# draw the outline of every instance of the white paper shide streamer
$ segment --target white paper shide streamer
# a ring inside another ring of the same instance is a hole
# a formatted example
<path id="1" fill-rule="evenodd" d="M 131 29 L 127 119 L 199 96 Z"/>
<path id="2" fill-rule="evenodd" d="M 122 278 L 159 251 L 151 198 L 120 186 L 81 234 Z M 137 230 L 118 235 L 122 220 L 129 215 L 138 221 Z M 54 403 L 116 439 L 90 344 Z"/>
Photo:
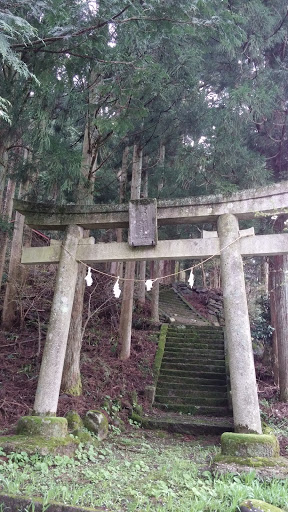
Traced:
<path id="1" fill-rule="evenodd" d="M 147 292 L 148 290 L 149 292 L 152 288 L 153 284 L 153 280 L 149 279 L 147 280 L 146 280 L 145 284 Z"/>
<path id="2" fill-rule="evenodd" d="M 192 289 L 194 282 L 194 276 L 193 271 L 191 268 L 190 275 L 188 281 L 189 284 Z"/>
<path id="3" fill-rule="evenodd" d="M 113 292 L 115 297 L 118 298 L 119 298 L 121 294 L 121 290 L 119 286 L 119 277 L 118 277 L 116 282 L 113 288 Z"/>
<path id="4" fill-rule="evenodd" d="M 93 281 L 91 273 L 91 267 L 88 267 L 87 276 L 86 274 L 85 280 L 88 287 L 92 285 L 93 283 Z"/>

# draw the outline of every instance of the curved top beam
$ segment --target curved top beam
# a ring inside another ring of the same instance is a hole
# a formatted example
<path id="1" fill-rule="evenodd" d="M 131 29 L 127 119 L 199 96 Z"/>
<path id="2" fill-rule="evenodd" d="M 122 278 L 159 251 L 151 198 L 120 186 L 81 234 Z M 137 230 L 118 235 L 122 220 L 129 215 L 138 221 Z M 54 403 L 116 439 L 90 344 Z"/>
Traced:
<path id="1" fill-rule="evenodd" d="M 259 188 L 240 191 L 226 196 L 221 194 L 180 199 L 158 201 L 157 208 L 158 225 L 177 224 L 185 224 L 216 221 L 219 216 L 226 213 L 232 213 L 240 219 L 248 219 L 266 214 L 271 215 L 279 213 L 288 214 L 288 180 L 279 183 Z M 26 217 L 25 222 L 33 228 L 55 230 L 61 230 L 70 224 L 77 224 L 86 229 L 96 229 L 124 227 L 128 227 L 129 219 L 128 204 L 116 205 L 111 204 L 105 205 L 72 205 L 58 206 L 51 204 L 31 203 L 19 200 L 14 200 L 14 208 Z"/>

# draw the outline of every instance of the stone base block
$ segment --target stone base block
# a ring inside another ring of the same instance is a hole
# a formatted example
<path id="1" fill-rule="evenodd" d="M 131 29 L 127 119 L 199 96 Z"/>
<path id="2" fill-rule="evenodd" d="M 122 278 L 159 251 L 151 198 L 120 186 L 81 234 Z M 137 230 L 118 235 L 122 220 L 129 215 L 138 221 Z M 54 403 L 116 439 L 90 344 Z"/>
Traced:
<path id="1" fill-rule="evenodd" d="M 68 424 L 66 418 L 61 417 L 45 416 L 25 416 L 20 418 L 17 424 L 16 432 L 18 435 L 33 436 L 41 436 L 47 439 L 56 438 L 65 438 L 68 433 Z"/>
<path id="2" fill-rule="evenodd" d="M 241 512 L 249 512 L 247 511 L 256 512 L 284 512 L 284 510 L 272 505 L 262 501 L 251 499 L 253 500 L 248 500 L 242 503 L 241 502 L 240 508 L 239 506 Z"/>
<path id="3" fill-rule="evenodd" d="M 221 455 L 225 456 L 240 457 L 262 457 L 266 458 L 275 457 L 279 457 L 279 442 L 273 434 L 243 434 L 226 432 L 221 435 Z"/>
<path id="4" fill-rule="evenodd" d="M 49 454 L 58 455 L 67 455 L 71 457 L 74 455 L 80 444 L 81 440 L 70 435 L 69 435 L 64 438 L 53 438 L 47 439 L 42 436 L 20 435 L 13 436 L 0 436 L 0 446 L 6 454 L 14 452 L 19 454 L 23 451 L 30 455 L 37 453 L 44 456 Z"/>

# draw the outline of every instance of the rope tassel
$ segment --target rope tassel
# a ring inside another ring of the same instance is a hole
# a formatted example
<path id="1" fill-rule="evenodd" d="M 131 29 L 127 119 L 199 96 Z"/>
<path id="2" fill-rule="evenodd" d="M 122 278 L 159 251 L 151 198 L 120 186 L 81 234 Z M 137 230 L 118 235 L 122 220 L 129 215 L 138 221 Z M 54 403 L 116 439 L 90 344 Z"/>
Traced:
<path id="1" fill-rule="evenodd" d="M 88 287 L 92 285 L 93 283 L 93 281 L 91 273 L 91 267 L 88 267 L 87 276 L 86 274 L 85 280 Z"/>
<path id="2" fill-rule="evenodd" d="M 194 282 L 194 276 L 193 271 L 191 268 L 190 275 L 188 281 L 189 284 L 192 289 Z"/>
<path id="3" fill-rule="evenodd" d="M 113 288 L 113 292 L 115 297 L 118 298 L 119 298 L 121 294 L 121 290 L 119 286 L 119 275 L 117 279 L 117 280 Z"/>
<path id="4" fill-rule="evenodd" d="M 150 279 L 149 279 L 147 280 L 146 280 L 145 284 L 147 292 L 148 290 L 149 292 L 152 288 L 153 284 L 154 281 Z"/>

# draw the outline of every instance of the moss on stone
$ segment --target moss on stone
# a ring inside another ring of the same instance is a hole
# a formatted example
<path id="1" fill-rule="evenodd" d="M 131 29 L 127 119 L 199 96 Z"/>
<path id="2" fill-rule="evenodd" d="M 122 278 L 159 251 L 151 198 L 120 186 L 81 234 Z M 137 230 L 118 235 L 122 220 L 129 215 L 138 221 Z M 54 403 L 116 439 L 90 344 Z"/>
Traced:
<path id="1" fill-rule="evenodd" d="M 81 430 L 74 430 L 73 432 L 73 436 L 81 443 L 86 446 L 88 445 L 88 446 L 92 444 L 97 447 L 99 443 L 97 439 L 90 434 L 89 432 Z"/>
<path id="2" fill-rule="evenodd" d="M 63 392 L 69 395 L 74 396 L 81 396 L 82 394 L 82 383 L 80 375 L 77 381 L 73 386 L 63 389 Z"/>
<path id="3" fill-rule="evenodd" d="M 99 441 L 101 441 L 107 437 L 108 433 L 108 426 L 109 428 L 108 420 L 104 413 L 98 410 L 91 410 L 86 413 L 86 415 L 83 420 L 84 426 L 96 435 Z"/>
<path id="4" fill-rule="evenodd" d="M 24 451 L 30 455 L 38 452 L 41 455 L 54 454 L 67 455 L 72 456 L 80 443 L 80 439 L 76 438 L 72 435 L 68 435 L 63 438 L 53 438 L 47 439 L 42 436 L 18 435 L 13 436 L 2 436 L 0 439 L 0 445 L 5 452 L 6 453 Z"/>
<path id="5" fill-rule="evenodd" d="M 65 416 L 66 419 L 68 424 L 68 429 L 72 431 L 76 430 L 80 430 L 83 426 L 83 422 L 81 418 L 77 412 L 75 411 L 69 411 Z"/>
<path id="6" fill-rule="evenodd" d="M 280 452 L 278 441 L 274 435 L 268 434 L 246 434 L 225 432 L 221 437 L 221 451 L 222 455 L 229 455 L 239 457 L 278 457 Z"/>
<path id="7" fill-rule="evenodd" d="M 255 510 L 255 509 L 260 512 L 285 512 L 281 509 L 275 506 L 259 500 L 251 499 L 252 500 L 247 500 L 241 503 L 239 507 L 242 511 L 241 507 L 246 507 L 246 509 L 257 512 Z"/>
<path id="8" fill-rule="evenodd" d="M 164 353 L 166 341 L 167 332 L 168 328 L 168 324 L 162 324 L 159 338 L 158 347 L 155 358 L 154 363 L 154 381 L 156 386 L 157 382 L 159 376 L 162 360 Z"/>
<path id="9" fill-rule="evenodd" d="M 62 438 L 66 436 L 68 431 L 67 425 L 67 421 L 65 418 L 52 416 L 25 416 L 20 418 L 17 424 L 16 433 L 19 435 L 42 436 L 46 438 Z"/>

